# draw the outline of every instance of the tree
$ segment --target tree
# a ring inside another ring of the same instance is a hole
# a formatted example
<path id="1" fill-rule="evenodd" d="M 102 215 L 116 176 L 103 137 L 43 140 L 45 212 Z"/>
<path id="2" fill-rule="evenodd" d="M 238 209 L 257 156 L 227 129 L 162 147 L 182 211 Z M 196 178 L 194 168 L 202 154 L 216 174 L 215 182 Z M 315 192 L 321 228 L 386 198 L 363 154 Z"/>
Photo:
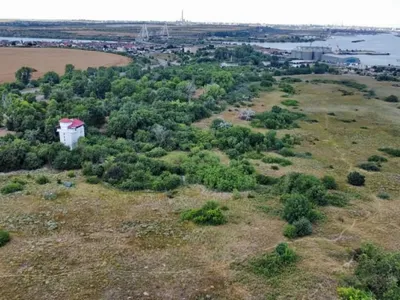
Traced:
<path id="1" fill-rule="evenodd" d="M 47 83 L 51 85 L 51 86 L 59 83 L 60 82 L 60 78 L 58 74 L 55 72 L 51 71 L 46 73 L 45 73 L 42 79 L 43 84 L 44 83 Z"/>
<path id="2" fill-rule="evenodd" d="M 50 84 L 46 83 L 44 84 L 42 84 L 40 89 L 43 94 L 46 100 L 47 99 L 48 99 L 51 93 L 52 89 Z"/>
<path id="3" fill-rule="evenodd" d="M 28 67 L 21 67 L 15 74 L 15 76 L 16 80 L 21 82 L 25 85 L 27 85 L 31 79 L 32 73 L 36 71 L 35 69 Z"/>
<path id="4" fill-rule="evenodd" d="M 292 224 L 293 223 L 303 218 L 309 219 L 312 213 L 312 206 L 311 204 L 306 197 L 300 194 L 292 194 L 286 199 L 284 208 L 283 217 L 285 220 Z"/>

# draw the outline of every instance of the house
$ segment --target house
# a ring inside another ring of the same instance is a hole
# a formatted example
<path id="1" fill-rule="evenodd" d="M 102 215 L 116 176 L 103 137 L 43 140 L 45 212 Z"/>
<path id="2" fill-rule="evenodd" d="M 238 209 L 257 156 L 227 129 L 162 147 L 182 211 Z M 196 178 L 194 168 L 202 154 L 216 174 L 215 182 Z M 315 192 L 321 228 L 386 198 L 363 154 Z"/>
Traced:
<path id="1" fill-rule="evenodd" d="M 71 150 L 76 147 L 77 144 L 80 137 L 84 137 L 85 136 L 84 127 L 84 122 L 78 119 L 72 119 L 64 118 L 59 121 L 59 127 L 56 132 L 59 132 L 60 138 L 60 142 L 65 145 L 69 147 Z"/>

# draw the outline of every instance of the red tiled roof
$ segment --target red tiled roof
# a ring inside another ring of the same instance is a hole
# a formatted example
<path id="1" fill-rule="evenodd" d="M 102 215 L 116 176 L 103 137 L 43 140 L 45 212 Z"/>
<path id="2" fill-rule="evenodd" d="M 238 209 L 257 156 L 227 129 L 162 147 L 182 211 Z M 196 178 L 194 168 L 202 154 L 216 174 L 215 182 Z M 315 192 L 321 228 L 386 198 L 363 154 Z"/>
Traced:
<path id="1" fill-rule="evenodd" d="M 67 127 L 71 129 L 72 129 L 80 127 L 84 125 L 84 122 L 78 119 L 73 119 L 72 122 L 72 124 Z"/>
<path id="2" fill-rule="evenodd" d="M 70 129 L 74 129 L 80 127 L 84 125 L 84 122 L 78 119 L 72 119 L 64 118 L 59 121 L 61 123 L 72 123 L 67 127 Z"/>
<path id="3" fill-rule="evenodd" d="M 73 120 L 66 118 L 61 119 L 59 122 L 62 123 L 69 123 L 73 122 Z"/>

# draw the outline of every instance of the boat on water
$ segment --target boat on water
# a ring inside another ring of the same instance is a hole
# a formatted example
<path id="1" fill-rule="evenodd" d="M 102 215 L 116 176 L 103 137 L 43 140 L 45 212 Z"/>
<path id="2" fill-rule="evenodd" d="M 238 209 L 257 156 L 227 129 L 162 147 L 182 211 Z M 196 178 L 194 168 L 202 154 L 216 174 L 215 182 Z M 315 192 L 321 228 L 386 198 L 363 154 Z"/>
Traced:
<path id="1" fill-rule="evenodd" d="M 353 43 L 357 43 L 364 42 L 366 41 L 363 39 L 359 40 L 355 40 L 351 42 Z"/>

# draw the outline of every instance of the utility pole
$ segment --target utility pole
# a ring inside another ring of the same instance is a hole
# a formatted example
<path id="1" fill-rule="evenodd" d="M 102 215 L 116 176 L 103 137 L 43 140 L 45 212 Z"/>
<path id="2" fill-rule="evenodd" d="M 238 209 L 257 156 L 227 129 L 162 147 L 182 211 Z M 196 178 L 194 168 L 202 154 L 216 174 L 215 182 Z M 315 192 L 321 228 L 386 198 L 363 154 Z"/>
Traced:
<path id="1" fill-rule="evenodd" d="M 170 38 L 169 29 L 167 23 L 165 23 L 165 24 L 162 28 L 160 33 L 161 37 L 163 37 L 168 39 Z"/>

